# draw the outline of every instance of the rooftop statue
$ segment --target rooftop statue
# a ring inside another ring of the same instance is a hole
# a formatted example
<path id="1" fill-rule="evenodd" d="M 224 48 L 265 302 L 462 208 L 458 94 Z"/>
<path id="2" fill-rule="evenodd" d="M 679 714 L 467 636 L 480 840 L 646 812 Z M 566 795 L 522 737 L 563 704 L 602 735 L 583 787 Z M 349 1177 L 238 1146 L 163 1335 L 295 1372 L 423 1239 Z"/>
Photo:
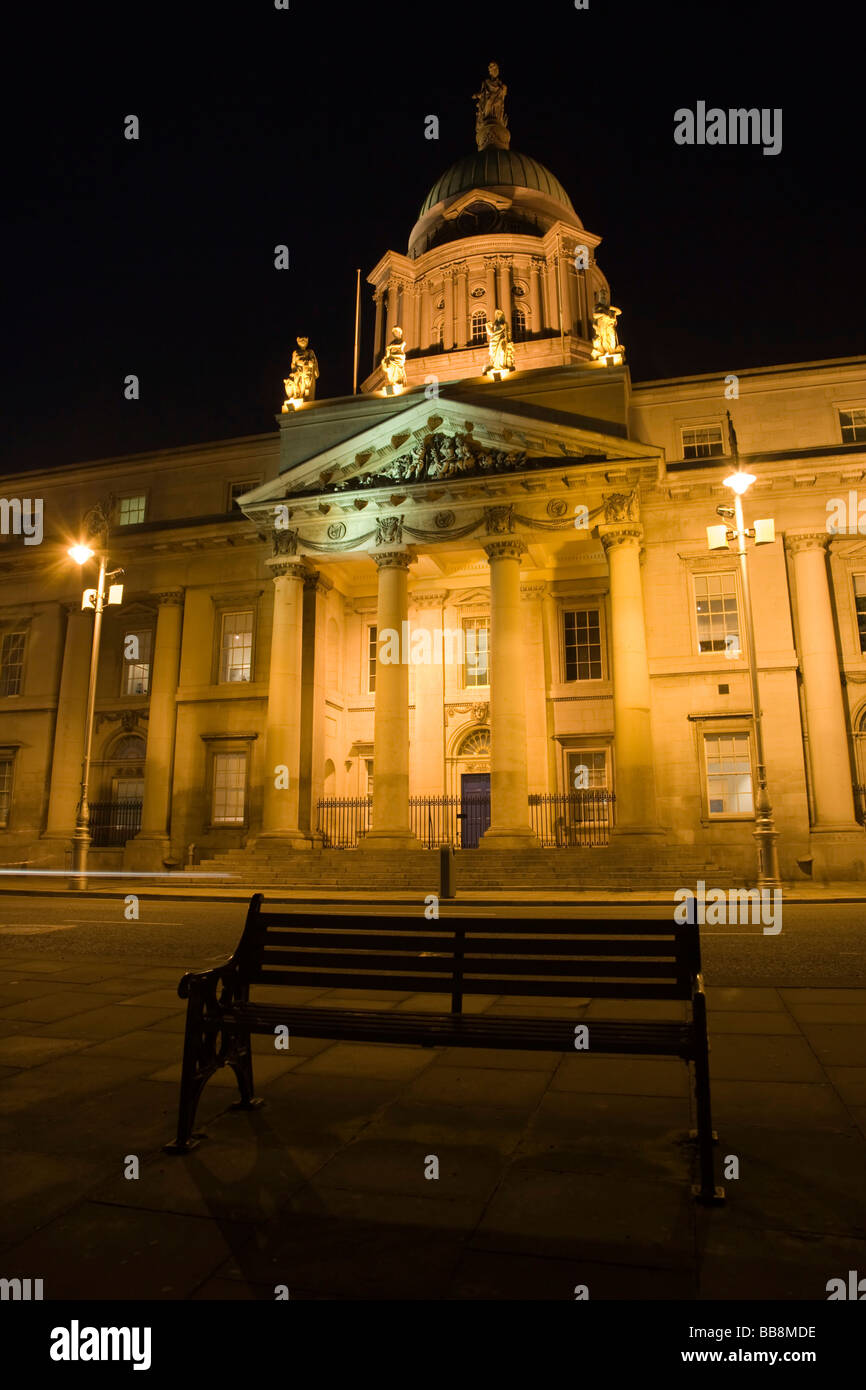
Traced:
<path id="1" fill-rule="evenodd" d="M 315 399 L 315 383 L 319 375 L 319 370 L 316 354 L 309 347 L 309 338 L 299 336 L 296 340 L 298 345 L 292 356 L 290 374 L 284 381 L 286 398 L 282 406 L 282 412 L 287 413 L 290 402 L 297 409 L 303 401 Z"/>
<path id="2" fill-rule="evenodd" d="M 492 61 L 488 66 L 488 77 L 484 79 L 479 92 L 472 95 L 476 103 L 476 142 L 479 152 L 490 146 L 507 149 L 510 145 L 510 133 L 504 107 L 504 102 L 508 87 L 500 78 L 498 64 Z"/>
<path id="3" fill-rule="evenodd" d="M 493 321 L 485 324 L 489 345 L 489 357 L 484 372 L 488 374 L 514 370 L 514 349 L 509 327 L 503 309 L 496 309 Z"/>
<path id="4" fill-rule="evenodd" d="M 593 359 L 603 359 L 607 357 L 618 357 L 621 363 L 626 351 L 617 339 L 617 319 L 621 314 L 621 310 L 602 300 L 598 305 L 593 315 L 595 333 L 591 355 Z"/>
<path id="5" fill-rule="evenodd" d="M 388 384 L 392 391 L 404 388 L 407 384 L 405 365 L 407 347 L 401 327 L 394 327 L 392 339 L 387 348 L 381 362 L 382 368 L 387 378 Z"/>

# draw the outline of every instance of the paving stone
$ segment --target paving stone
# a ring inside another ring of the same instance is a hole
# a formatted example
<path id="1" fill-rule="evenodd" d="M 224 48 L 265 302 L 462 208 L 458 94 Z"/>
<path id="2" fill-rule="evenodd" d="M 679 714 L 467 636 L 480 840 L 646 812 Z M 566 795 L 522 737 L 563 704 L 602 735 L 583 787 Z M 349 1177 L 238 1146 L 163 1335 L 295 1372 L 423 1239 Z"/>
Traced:
<path id="1" fill-rule="evenodd" d="M 51 996 L 63 991 L 63 986 L 49 981 L 40 979 L 11 981 L 3 985 L 0 991 L 0 999 L 2 1003 L 0 1010 L 0 1018 L 5 1017 L 9 1009 L 21 1003 Z"/>
<path id="2" fill-rule="evenodd" d="M 822 1082 L 824 1074 L 809 1045 L 802 1037 L 749 1036 L 728 1034 L 717 1035 L 711 1041 L 710 1066 L 712 1081 L 741 1079 L 751 1081 Z"/>
<path id="3" fill-rule="evenodd" d="M 160 1212 L 136 1210 L 89 1201 L 79 1205 L 15 1247 L 7 1259 L 13 1256 L 17 1277 L 44 1278 L 46 1297 L 58 1300 L 120 1299 L 124 1300 L 181 1299 L 189 1295 L 201 1282 L 249 1239 L 250 1228 L 240 1223 L 222 1222 Z"/>
<path id="4" fill-rule="evenodd" d="M 583 1016 L 589 1018 L 636 1020 L 667 1020 L 684 1021 L 687 1017 L 687 1006 L 685 1002 L 658 1000 L 602 1000 L 590 1000 Z"/>
<path id="5" fill-rule="evenodd" d="M 176 1009 L 186 1013 L 187 1004 L 178 997 L 177 990 L 168 988 L 150 989 L 143 993 L 133 993 L 127 986 L 126 995 L 122 1002 L 134 1007 L 156 1007 L 162 1009 Z"/>
<path id="6" fill-rule="evenodd" d="M 66 1018 L 47 1026 L 44 1031 L 46 1036 L 78 1036 L 95 1040 L 118 1036 L 157 1023 L 163 1024 L 170 1016 L 166 1010 L 157 1008 L 134 1007 L 124 1004 L 114 1004 L 95 1008 L 83 1013 Z M 182 1028 L 183 1021 L 182 1016 L 179 1020 Z"/>
<path id="7" fill-rule="evenodd" d="M 53 1153 L 42 1147 L 36 1149 L 12 1147 L 2 1153 L 3 1182 L 0 1188 L 0 1248 L 5 1250 L 30 1236 L 76 1202 L 83 1199 L 100 1176 L 91 1159 L 74 1151 Z M 12 1273 L 15 1262 L 3 1257 L 4 1273 Z M 46 1299 L 54 1296 L 48 1286 L 45 1291 Z"/>
<path id="8" fill-rule="evenodd" d="M 507 1070 L 536 1070 L 552 1073 L 559 1064 L 562 1054 L 558 1052 L 527 1051 L 514 1049 L 497 1049 L 449 1047 L 443 1049 L 435 1048 L 438 1064 L 444 1066 L 457 1066 L 488 1067 Z"/>
<path id="9" fill-rule="evenodd" d="M 825 1068 L 826 1075 L 844 1103 L 849 1106 L 866 1106 L 866 1066 L 848 1066 L 836 1067 L 832 1066 Z"/>
<path id="10" fill-rule="evenodd" d="M 0 1039 L 0 1063 L 20 1068 L 36 1067 L 51 1059 L 86 1047 L 86 1042 L 81 1039 L 47 1038 L 21 1034 Z"/>
<path id="11" fill-rule="evenodd" d="M 449 1300 L 575 1301 L 575 1289 L 585 1285 L 590 1301 L 609 1300 L 670 1300 L 681 1301 L 695 1298 L 698 1274 L 692 1266 L 677 1270 L 594 1263 L 578 1257 L 568 1260 L 472 1249 L 462 1253 L 447 1294 Z"/>
<path id="12" fill-rule="evenodd" d="M 91 963 L 81 962 L 74 966 L 66 966 L 54 975 L 55 980 L 62 982 L 73 982 L 85 984 L 111 978 L 117 975 L 117 965 L 96 961 Z"/>
<path id="13" fill-rule="evenodd" d="M 536 1103 L 548 1085 L 548 1074 L 535 1070 L 476 1068 L 468 1064 L 461 1068 L 432 1066 L 413 1081 L 403 1094 L 407 1100 L 445 1103 L 458 1106 L 519 1107 L 530 1107 Z"/>
<path id="14" fill-rule="evenodd" d="M 395 1007 L 397 1011 L 446 1013 L 450 1011 L 450 997 L 446 995 L 415 993 L 400 1001 Z M 467 1014 L 480 1014 L 490 1009 L 493 1002 L 493 996 L 477 996 L 467 995 L 463 1001 L 463 1012 Z"/>
<path id="15" fill-rule="evenodd" d="M 688 1188 L 683 1183 L 624 1182 L 591 1174 L 563 1172 L 516 1160 L 510 1167 L 470 1242 L 470 1247 L 599 1262 L 677 1269 L 691 1259 L 694 1239 L 694 1203 Z"/>
<path id="16" fill-rule="evenodd" d="M 833 1005 L 866 1005 L 866 989 L 848 988 L 806 988 L 784 987 L 777 991 L 787 1006 L 799 1004 L 812 1005 L 826 1004 Z"/>
<path id="17" fill-rule="evenodd" d="M 380 1128 L 373 1133 L 368 1129 L 326 1163 L 315 1177 L 316 1187 L 333 1186 L 360 1192 L 371 1191 L 425 1197 L 430 1200 L 481 1199 L 491 1194 L 499 1181 L 502 1173 L 502 1157 L 496 1150 L 465 1144 L 458 1128 L 449 1144 L 437 1144 L 435 1154 L 431 1146 L 408 1138 L 384 1137 Z M 425 1177 L 431 1155 L 439 1161 L 438 1179 Z"/>
<path id="18" fill-rule="evenodd" d="M 95 1058 L 83 1064 L 78 1055 L 67 1055 L 42 1066 L 23 1071 L 6 1083 L 0 1095 L 0 1114 L 10 1115 L 36 1107 L 41 1110 L 44 1106 L 46 1119 L 55 1124 L 59 1105 L 72 1105 L 76 1100 L 89 1094 L 104 1093 L 123 1086 L 131 1079 L 147 1071 L 153 1065 L 141 1059 Z M 103 1123 L 107 1127 L 109 1123 L 103 1100 Z M 58 1125 L 56 1140 L 62 1131 Z"/>
<path id="19" fill-rule="evenodd" d="M 708 1028 L 711 1041 L 715 1035 L 723 1033 L 751 1034 L 799 1035 L 800 1031 L 794 1019 L 786 1012 L 745 1012 L 723 1009 L 708 1012 Z"/>
<path id="20" fill-rule="evenodd" d="M 802 1031 L 823 1066 L 854 1066 L 863 1065 L 866 1054 L 866 1029 L 855 1024 L 830 1024 L 808 1023 L 804 1021 L 801 1025 Z"/>
<path id="21" fill-rule="evenodd" d="M 315 1002 L 316 1009 L 333 1009 L 337 1010 L 360 1009 L 368 1011 L 388 1012 L 397 1006 L 394 1000 L 385 1001 L 368 998 L 364 999 L 353 995 L 330 994 L 318 998 Z"/>
<path id="22" fill-rule="evenodd" d="M 866 1269 L 866 1243 L 837 1236 L 798 1234 L 764 1228 L 745 1232 L 739 1227 L 729 1228 L 717 1221 L 699 1240 L 700 1265 L 699 1299 L 742 1300 L 746 1289 L 753 1290 L 752 1298 L 763 1300 L 827 1300 L 827 1281 L 835 1277 L 847 1278 L 848 1269 Z"/>
<path id="23" fill-rule="evenodd" d="M 42 995 L 37 998 L 22 1002 L 2 1010 L 1 1016 L 9 1021 L 20 1020 L 37 1023 L 52 1023 L 56 1021 L 81 1015 L 105 1004 L 106 1000 L 104 994 L 97 997 L 83 993 L 69 991 L 65 989 Z M 119 996 L 114 995 L 111 1002 L 118 1002 Z"/>
<path id="24" fill-rule="evenodd" d="M 254 1057 L 254 1080 L 257 1088 L 265 1085 L 304 1063 L 306 1059 L 285 1054 L 267 1056 Z M 216 1072 L 207 1082 L 207 1087 L 218 1087 L 238 1091 L 238 1082 L 231 1066 L 225 1066 Z M 173 1083 L 179 1086 L 181 1078 L 182 1063 L 180 1061 L 174 1065 L 149 1074 L 147 1079 Z"/>
<path id="25" fill-rule="evenodd" d="M 419 1047 L 360 1043 L 337 1043 L 318 1055 L 303 1061 L 303 1074 L 330 1074 L 351 1077 L 360 1076 L 379 1077 L 396 1080 L 414 1077 L 430 1065 L 434 1056 L 432 1050 Z"/>
<path id="26" fill-rule="evenodd" d="M 383 1106 L 394 1099 L 404 1089 L 401 1082 L 368 1077 L 354 1077 L 348 1085 L 345 1077 L 320 1074 L 315 1076 L 296 1071 L 272 1081 L 268 1089 L 266 1110 L 268 1125 L 290 1134 L 302 1130 L 338 1135 L 347 1140 Z"/>
<path id="27" fill-rule="evenodd" d="M 845 1003 L 805 1003 L 794 1001 L 789 1004 L 791 1014 L 800 1024 L 851 1024 L 866 1025 L 866 1002 L 857 1004 Z"/>
<path id="28" fill-rule="evenodd" d="M 805 1129 L 845 1131 L 851 1127 L 848 1112 L 829 1083 L 824 1084 L 714 1080 L 712 1084 L 713 1123 L 721 1131 L 724 1126 L 759 1126 L 800 1133 Z"/>
<path id="29" fill-rule="evenodd" d="M 645 1096 L 689 1096 L 689 1071 L 683 1062 L 675 1058 L 646 1059 L 627 1056 L 601 1056 L 583 1054 L 564 1057 L 552 1080 L 552 1090 L 599 1092 Z"/>
<path id="30" fill-rule="evenodd" d="M 269 1222 L 286 1203 L 290 1195 L 306 1181 L 307 1174 L 298 1169 L 282 1144 L 250 1142 L 249 1136 L 227 1138 L 228 1123 L 222 1127 L 219 1141 L 202 1142 L 198 1148 L 185 1155 L 161 1154 L 141 1164 L 139 1179 L 126 1179 L 120 1172 L 91 1192 L 91 1200 L 143 1210 L 159 1211 L 209 1218 L 217 1222 Z"/>
<path id="31" fill-rule="evenodd" d="M 784 1011 L 785 1007 L 778 990 L 767 988 L 737 987 L 718 987 L 708 986 L 706 991 L 708 1010 L 731 1009 L 742 1012 L 769 1012 Z"/>
<path id="32" fill-rule="evenodd" d="M 173 1035 L 165 1033 L 157 1033 L 149 1028 L 124 1034 L 95 1044 L 89 1040 L 79 1040 L 79 1045 L 86 1047 L 86 1058 L 103 1056 L 114 1057 L 140 1058 L 144 1061 L 168 1062 L 182 1056 L 182 1047 Z"/>

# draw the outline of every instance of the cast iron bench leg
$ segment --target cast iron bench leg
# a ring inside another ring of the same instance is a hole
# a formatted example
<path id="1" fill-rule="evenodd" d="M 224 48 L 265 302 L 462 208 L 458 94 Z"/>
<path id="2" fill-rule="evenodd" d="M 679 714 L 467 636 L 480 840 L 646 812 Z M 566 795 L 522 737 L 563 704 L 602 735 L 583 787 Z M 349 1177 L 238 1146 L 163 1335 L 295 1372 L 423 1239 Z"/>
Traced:
<path id="1" fill-rule="evenodd" d="M 257 1108 L 264 1104 L 262 1099 L 255 1096 L 254 1091 L 251 1044 L 249 1031 L 239 1027 L 235 1033 L 232 1047 L 227 1059 L 237 1078 L 241 1098 L 230 1107 L 234 1110 L 247 1110 Z"/>
<path id="2" fill-rule="evenodd" d="M 188 1002 L 182 1065 L 177 1137 L 175 1141 L 164 1146 L 164 1151 L 173 1154 L 187 1153 L 199 1146 L 199 1140 L 193 1137 L 193 1127 L 198 1104 L 203 1090 L 209 1078 L 218 1069 L 213 1038 L 209 1037 L 204 1027 L 202 999 L 197 993 L 191 993 Z"/>
<path id="3" fill-rule="evenodd" d="M 699 989 L 693 998 L 693 1015 L 696 1046 L 694 1063 L 695 1071 L 695 1094 L 697 1118 L 697 1132 L 700 1172 L 700 1184 L 692 1188 L 695 1199 L 704 1204 L 715 1205 L 722 1204 L 725 1200 L 724 1188 L 716 1185 L 714 1173 L 713 1136 L 711 1113 L 709 1060 L 706 1001 L 703 991 Z"/>

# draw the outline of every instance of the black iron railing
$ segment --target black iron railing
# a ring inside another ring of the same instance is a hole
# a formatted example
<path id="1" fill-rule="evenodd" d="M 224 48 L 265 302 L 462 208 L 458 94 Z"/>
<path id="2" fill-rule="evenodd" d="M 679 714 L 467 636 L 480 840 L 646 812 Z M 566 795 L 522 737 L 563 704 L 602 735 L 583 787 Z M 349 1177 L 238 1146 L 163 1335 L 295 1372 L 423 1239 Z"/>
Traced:
<path id="1" fill-rule="evenodd" d="M 89 802 L 91 844 L 96 847 L 120 846 L 138 834 L 141 826 L 142 800 Z"/>
<path id="2" fill-rule="evenodd" d="M 613 818 L 614 794 L 605 789 L 589 789 L 568 794 L 532 794 L 528 799 L 530 824 L 544 847 L 582 847 L 608 844 Z M 450 844 L 456 848 L 475 848 L 490 823 L 490 797 L 477 795 L 410 797 L 409 802 L 409 826 L 426 849 Z M 371 827 L 372 797 L 355 798 L 324 798 L 317 802 L 317 829 L 327 848 L 355 848 Z"/>
<path id="3" fill-rule="evenodd" d="M 613 821 L 614 794 L 605 788 L 579 790 L 571 793 L 535 794 L 529 796 L 530 817 L 533 829 L 544 847 L 587 847 L 608 844 Z"/>

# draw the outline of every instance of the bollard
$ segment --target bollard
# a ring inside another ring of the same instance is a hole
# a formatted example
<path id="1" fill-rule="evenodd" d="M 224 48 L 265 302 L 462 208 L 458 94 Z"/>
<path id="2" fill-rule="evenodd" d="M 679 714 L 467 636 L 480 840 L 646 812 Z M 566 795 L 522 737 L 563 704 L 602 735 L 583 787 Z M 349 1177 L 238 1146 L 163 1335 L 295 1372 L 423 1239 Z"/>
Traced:
<path id="1" fill-rule="evenodd" d="M 454 881 L 454 865 L 453 850 L 450 845 L 440 846 L 440 899 L 455 898 Z"/>

